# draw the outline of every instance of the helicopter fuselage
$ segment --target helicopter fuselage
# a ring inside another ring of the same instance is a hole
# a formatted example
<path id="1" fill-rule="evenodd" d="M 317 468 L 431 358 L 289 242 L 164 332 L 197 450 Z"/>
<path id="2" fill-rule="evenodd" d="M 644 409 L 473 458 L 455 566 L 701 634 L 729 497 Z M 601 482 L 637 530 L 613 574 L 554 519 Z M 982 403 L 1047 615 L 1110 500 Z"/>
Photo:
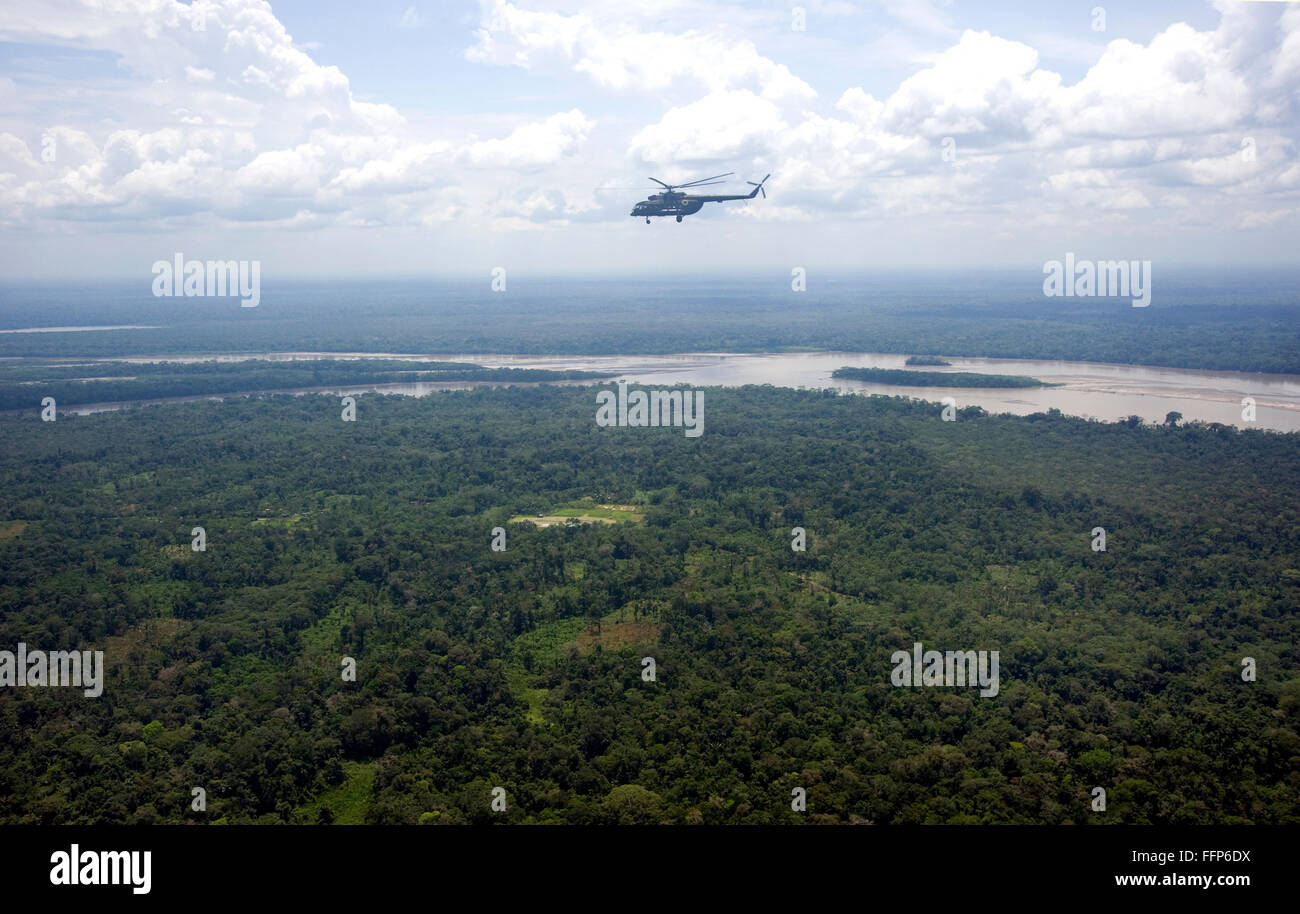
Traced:
<path id="1" fill-rule="evenodd" d="M 665 216 L 688 215 L 698 212 L 702 207 L 706 199 L 677 193 L 651 194 L 647 199 L 635 204 L 634 208 L 630 215 L 635 216 Z"/>
<path id="2" fill-rule="evenodd" d="M 677 222 L 681 222 L 683 216 L 697 213 L 706 202 L 721 202 L 753 199 L 761 190 L 766 197 L 766 192 L 762 190 L 763 183 L 767 180 L 768 174 L 761 183 L 748 182 L 754 185 L 754 190 L 747 194 L 725 195 L 707 195 L 691 194 L 673 189 L 673 185 L 665 185 L 666 189 L 662 192 L 649 195 L 647 199 L 636 203 L 630 215 L 645 218 L 647 222 L 653 217 L 676 217 Z M 711 178 L 693 184 L 698 184 L 715 180 Z M 713 177 L 726 177 L 726 174 Z"/>

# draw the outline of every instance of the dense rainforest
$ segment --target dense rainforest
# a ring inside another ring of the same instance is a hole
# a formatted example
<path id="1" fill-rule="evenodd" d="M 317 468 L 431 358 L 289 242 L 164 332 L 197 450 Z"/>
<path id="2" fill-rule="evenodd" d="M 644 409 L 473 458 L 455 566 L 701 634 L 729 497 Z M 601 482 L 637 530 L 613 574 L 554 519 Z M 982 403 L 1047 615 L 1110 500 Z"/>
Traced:
<path id="1" fill-rule="evenodd" d="M 971 406 L 944 423 L 937 404 L 762 387 L 709 390 L 705 434 L 687 439 L 678 428 L 597 428 L 593 388 L 517 387 L 441 393 L 422 398 L 361 395 L 355 423 L 340 421 L 337 397 L 283 396 L 163 405 L 42 422 L 31 416 L 0 418 L 0 648 L 104 650 L 108 673 L 99 699 L 69 688 L 0 689 L 0 823 L 481 822 L 594 823 L 1300 823 L 1300 684 L 1296 608 L 1300 585 L 1300 438 L 1224 427 L 1107 424 L 1049 414 L 992 417 Z M 1002 688 L 994 698 L 965 687 L 895 688 L 891 655 L 918 642 L 930 650 L 999 650 Z M 571 519 L 548 527 L 517 521 L 542 515 Z M 807 812 L 791 810 L 792 790 L 806 789 Z M 1104 813 L 1090 808 L 1096 786 L 1109 795 Z M 206 530 L 206 551 L 191 548 L 193 527 Z M 1242 680 L 1244 657 L 1256 663 L 1256 681 Z M 192 809 L 193 789 L 206 791 L 206 810 Z M 807 551 L 791 549 L 801 527 Z"/>
<path id="2" fill-rule="evenodd" d="M 606 378 L 608 373 L 574 370 L 490 368 L 471 363 L 374 359 L 300 359 L 284 360 L 240 359 L 223 361 L 179 362 L 70 361 L 16 360 L 0 362 L 0 410 L 37 409 L 44 397 L 54 397 L 57 407 L 82 404 L 316 387 L 425 382 L 519 383 Z"/>
<path id="3" fill-rule="evenodd" d="M 889 369 L 869 367 L 843 367 L 832 371 L 832 377 L 873 383 L 923 387 L 1012 388 L 1030 388 L 1050 386 L 1059 386 L 1030 377 L 966 372 L 941 372 Z"/>

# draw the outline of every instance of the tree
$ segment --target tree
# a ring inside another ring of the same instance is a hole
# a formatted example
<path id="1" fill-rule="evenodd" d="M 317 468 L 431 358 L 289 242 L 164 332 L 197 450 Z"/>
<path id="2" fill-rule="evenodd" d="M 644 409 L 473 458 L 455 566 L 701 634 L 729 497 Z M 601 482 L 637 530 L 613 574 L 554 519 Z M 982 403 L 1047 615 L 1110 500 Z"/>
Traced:
<path id="1" fill-rule="evenodd" d="M 1170 427 L 1176 427 L 1177 423 L 1183 419 L 1183 415 L 1177 411 L 1169 411 L 1165 418 L 1165 424 Z"/>
<path id="2" fill-rule="evenodd" d="M 628 784 L 614 787 L 602 802 L 602 807 L 608 821 L 618 824 L 629 825 L 645 825 L 658 823 L 662 814 L 662 798 L 656 793 L 636 784 Z"/>

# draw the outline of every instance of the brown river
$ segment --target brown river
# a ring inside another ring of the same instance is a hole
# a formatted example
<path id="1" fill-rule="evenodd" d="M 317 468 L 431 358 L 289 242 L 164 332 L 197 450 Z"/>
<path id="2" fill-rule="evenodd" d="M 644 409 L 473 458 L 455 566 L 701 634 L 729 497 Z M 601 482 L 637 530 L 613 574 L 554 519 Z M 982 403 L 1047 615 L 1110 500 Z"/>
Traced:
<path id="1" fill-rule="evenodd" d="M 1167 412 L 1178 411 L 1185 419 L 1281 431 L 1300 431 L 1300 375 L 1213 371 L 1085 362 L 948 357 L 951 367 L 919 367 L 915 370 L 1032 376 L 1062 386 L 1025 389 L 910 387 L 834 379 L 830 375 L 839 366 L 904 368 L 905 356 L 879 353 L 819 352 L 815 353 L 697 354 L 606 356 L 571 356 L 433 355 L 382 353 L 281 353 L 168 357 L 167 361 L 318 358 L 389 358 L 472 362 L 488 367 L 575 369 L 612 372 L 634 384 L 662 386 L 685 384 L 698 387 L 764 384 L 802 389 L 835 388 L 844 393 L 899 395 L 937 402 L 950 395 L 959 407 L 977 405 L 993 413 L 1029 414 L 1055 408 L 1066 414 L 1112 422 L 1136 414 L 1148 422 L 1163 422 Z M 468 388 L 468 382 L 400 382 L 346 387 L 300 388 L 273 393 L 359 394 L 372 391 L 422 396 L 441 390 Z M 163 400 L 71 406 L 67 411 L 83 414 L 152 403 L 210 399 L 221 397 L 180 397 Z M 1243 398 L 1254 399 L 1255 421 L 1243 419 Z M 152 357 L 116 361 L 152 362 L 164 360 Z M 602 382 L 576 381 L 565 384 L 590 384 Z"/>

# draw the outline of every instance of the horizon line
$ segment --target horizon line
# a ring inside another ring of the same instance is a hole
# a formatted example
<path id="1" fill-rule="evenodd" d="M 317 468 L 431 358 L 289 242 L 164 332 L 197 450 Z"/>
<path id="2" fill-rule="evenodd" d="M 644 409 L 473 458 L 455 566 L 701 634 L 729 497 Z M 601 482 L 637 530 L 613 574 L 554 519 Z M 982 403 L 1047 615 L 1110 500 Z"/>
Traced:
<path id="1" fill-rule="evenodd" d="M 626 280 L 672 282 L 700 279 L 748 279 L 767 275 L 771 267 L 680 270 L 670 275 L 650 270 L 562 271 L 551 269 L 510 268 L 508 273 L 536 280 Z M 859 267 L 820 267 L 807 271 L 810 279 L 818 276 L 835 278 L 852 276 L 993 274 L 1008 273 L 1041 275 L 1044 263 L 1032 264 L 937 266 L 910 265 Z M 277 282 L 402 282 L 423 281 L 446 282 L 478 282 L 491 275 L 491 266 L 482 271 L 470 272 L 393 272 L 307 273 L 295 270 L 273 276 Z M 1151 262 L 1161 270 L 1186 273 L 1267 271 L 1272 272 L 1300 272 L 1300 263 L 1277 261 L 1246 261 L 1216 263 L 1199 261 Z M 0 279 L 0 285 L 36 283 L 66 285 L 105 282 L 113 283 L 142 281 L 139 273 L 91 274 L 75 277 L 40 274 L 17 275 L 6 272 Z M 786 275 L 788 271 L 782 268 L 771 272 Z"/>

